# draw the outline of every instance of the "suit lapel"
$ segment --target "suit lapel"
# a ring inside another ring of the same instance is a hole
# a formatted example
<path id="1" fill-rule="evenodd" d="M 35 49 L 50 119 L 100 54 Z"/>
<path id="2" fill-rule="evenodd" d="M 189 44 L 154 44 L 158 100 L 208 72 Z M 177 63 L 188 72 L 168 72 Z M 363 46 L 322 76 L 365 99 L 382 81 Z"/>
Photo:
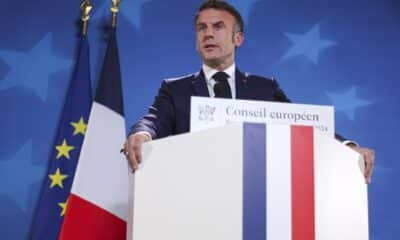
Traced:
<path id="1" fill-rule="evenodd" d="M 249 90 L 247 80 L 248 80 L 246 74 L 242 73 L 237 67 L 235 71 L 236 98 L 239 99 L 247 99 L 251 98 L 251 94 Z"/>
<path id="2" fill-rule="evenodd" d="M 210 96 L 208 90 L 206 82 L 203 71 L 202 70 L 200 71 L 194 75 L 194 80 L 193 78 L 192 83 L 194 91 L 194 95 L 197 96 L 209 97 Z"/>

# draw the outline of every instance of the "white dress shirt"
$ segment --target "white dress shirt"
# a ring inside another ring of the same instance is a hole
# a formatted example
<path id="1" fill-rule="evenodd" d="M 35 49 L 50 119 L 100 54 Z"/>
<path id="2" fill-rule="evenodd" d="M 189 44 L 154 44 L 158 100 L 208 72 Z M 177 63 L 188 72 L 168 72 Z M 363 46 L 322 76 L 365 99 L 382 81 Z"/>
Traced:
<path id="1" fill-rule="evenodd" d="M 216 82 L 212 77 L 215 73 L 219 72 L 219 70 L 215 69 L 212 68 L 204 64 L 202 66 L 202 70 L 203 70 L 207 86 L 210 97 L 215 97 L 215 94 L 213 88 Z M 223 72 L 225 72 L 229 77 L 227 80 L 229 85 L 231 89 L 232 98 L 235 99 L 236 97 L 235 77 L 235 63 L 233 63 L 230 67 L 226 68 Z"/>

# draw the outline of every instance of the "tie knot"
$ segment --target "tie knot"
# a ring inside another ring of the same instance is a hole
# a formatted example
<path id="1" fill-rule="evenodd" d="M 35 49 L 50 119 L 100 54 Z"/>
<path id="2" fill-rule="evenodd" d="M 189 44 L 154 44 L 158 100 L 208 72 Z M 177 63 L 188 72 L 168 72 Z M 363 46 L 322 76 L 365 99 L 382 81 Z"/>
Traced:
<path id="1" fill-rule="evenodd" d="M 218 82 L 227 81 L 227 80 L 229 77 L 230 76 L 226 73 L 222 71 L 215 73 L 212 78 L 216 81 Z"/>
<path id="2" fill-rule="evenodd" d="M 213 88 L 215 95 L 215 97 L 222 98 L 232 98 L 231 90 L 229 84 L 227 80 L 229 76 L 229 75 L 224 72 L 218 72 L 213 75 L 213 78 L 216 82 Z"/>

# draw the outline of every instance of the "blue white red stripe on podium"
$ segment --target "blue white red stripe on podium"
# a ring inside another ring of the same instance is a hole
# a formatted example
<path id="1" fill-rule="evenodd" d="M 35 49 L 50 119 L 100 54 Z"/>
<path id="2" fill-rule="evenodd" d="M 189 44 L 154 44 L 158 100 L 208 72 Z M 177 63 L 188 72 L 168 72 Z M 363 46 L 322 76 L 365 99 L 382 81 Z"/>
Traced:
<path id="1" fill-rule="evenodd" d="M 297 240 L 304 239 L 311 240 L 315 239 L 314 198 L 314 180 L 313 131 L 312 127 L 296 126 L 273 126 L 267 127 L 263 124 L 244 124 L 243 141 L 243 240 L 287 239 Z M 280 161 L 267 161 L 270 156 L 280 156 Z"/>

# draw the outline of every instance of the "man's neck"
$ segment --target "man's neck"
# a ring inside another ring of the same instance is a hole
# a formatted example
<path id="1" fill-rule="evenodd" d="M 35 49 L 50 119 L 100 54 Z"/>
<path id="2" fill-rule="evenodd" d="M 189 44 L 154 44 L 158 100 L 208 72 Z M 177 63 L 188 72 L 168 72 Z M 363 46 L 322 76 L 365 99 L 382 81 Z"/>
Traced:
<path id="1" fill-rule="evenodd" d="M 202 69 L 205 77 L 208 82 L 216 72 L 220 71 L 220 70 L 213 68 L 205 64 L 203 64 Z M 234 78 L 235 74 L 235 70 L 236 66 L 234 62 L 232 65 L 231 65 L 227 68 L 223 70 L 226 73 L 231 77 L 229 78 Z"/>
<path id="2" fill-rule="evenodd" d="M 202 63 L 205 65 L 213 69 L 215 69 L 219 71 L 224 71 L 230 67 L 234 64 L 234 62 L 230 62 L 232 63 L 226 64 L 222 63 L 222 64 L 215 65 L 207 63 Z"/>

